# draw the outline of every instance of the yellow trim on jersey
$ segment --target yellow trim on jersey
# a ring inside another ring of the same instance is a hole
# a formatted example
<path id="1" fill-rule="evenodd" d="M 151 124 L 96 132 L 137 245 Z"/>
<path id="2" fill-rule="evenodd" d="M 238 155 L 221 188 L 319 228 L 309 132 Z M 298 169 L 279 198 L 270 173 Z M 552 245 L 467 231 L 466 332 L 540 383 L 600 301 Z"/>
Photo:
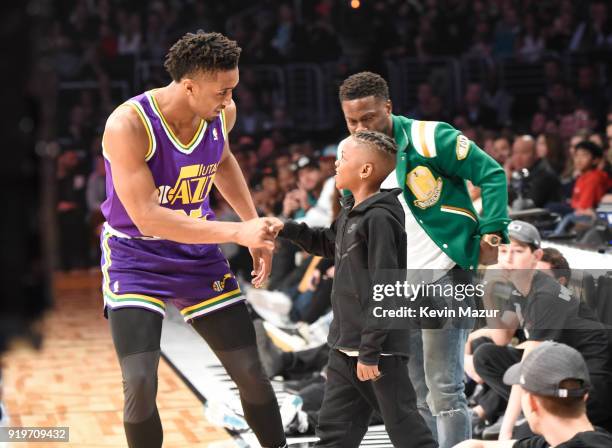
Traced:
<path id="1" fill-rule="evenodd" d="M 200 307 L 205 304 L 208 305 L 221 301 L 229 296 L 234 295 L 241 292 L 240 288 L 237 289 L 203 301 L 195 305 L 189 307 L 183 308 L 180 312 L 184 315 L 195 309 Z"/>
<path id="2" fill-rule="evenodd" d="M 175 143 L 185 150 L 189 150 L 198 139 L 206 123 L 205 120 L 201 120 L 198 128 L 190 142 L 186 145 L 182 144 L 180 140 L 176 136 L 166 120 L 159 107 L 152 90 L 148 96 L 152 99 L 152 104 L 155 110 L 161 119 L 162 123 L 168 134 Z"/>
<path id="3" fill-rule="evenodd" d="M 154 138 L 146 117 L 143 112 L 138 105 L 131 101 L 127 101 L 118 107 L 125 106 L 129 106 L 133 108 L 136 112 L 140 119 L 146 131 L 148 137 L 149 145 L 147 152 L 145 156 L 145 161 L 149 160 L 153 154 L 154 150 Z"/>

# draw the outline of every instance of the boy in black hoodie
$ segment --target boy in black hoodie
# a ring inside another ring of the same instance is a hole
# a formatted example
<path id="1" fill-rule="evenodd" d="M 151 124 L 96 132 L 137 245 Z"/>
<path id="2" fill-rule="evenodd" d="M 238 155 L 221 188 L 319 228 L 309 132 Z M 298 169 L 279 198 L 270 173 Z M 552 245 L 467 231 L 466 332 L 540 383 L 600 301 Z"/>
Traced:
<path id="1" fill-rule="evenodd" d="M 406 237 L 404 229 L 404 212 L 397 197 L 401 189 L 380 192 L 380 185 L 394 168 L 397 149 L 393 139 L 381 133 L 361 130 L 341 142 L 342 156 L 336 163 L 336 188 L 349 190 L 352 194 L 343 199 L 341 213 L 329 229 L 315 229 L 290 221 L 283 224 L 280 220 L 274 225 L 280 236 L 289 239 L 308 252 L 328 258 L 335 258 L 335 274 L 332 295 L 333 318 L 328 338 L 330 349 L 325 395 L 319 418 L 317 433 L 320 447 L 358 447 L 367 429 L 373 409 L 381 414 L 391 441 L 398 447 L 433 447 L 437 445 L 416 406 L 416 396 L 408 375 L 407 362 L 409 347 L 409 330 L 388 330 L 386 324 L 371 318 L 373 285 L 387 283 L 389 272 L 400 272 L 406 268 Z"/>

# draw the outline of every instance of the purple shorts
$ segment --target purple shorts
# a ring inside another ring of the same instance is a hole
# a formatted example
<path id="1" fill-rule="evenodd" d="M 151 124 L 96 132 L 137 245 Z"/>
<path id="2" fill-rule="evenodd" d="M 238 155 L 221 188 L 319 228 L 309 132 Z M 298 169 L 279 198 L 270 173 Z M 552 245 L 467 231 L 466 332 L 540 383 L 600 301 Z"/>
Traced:
<path id="1" fill-rule="evenodd" d="M 165 315 L 166 304 L 171 303 L 178 308 L 186 321 L 245 300 L 228 263 L 217 244 L 182 244 L 165 240 L 126 238 L 113 235 L 105 228 L 101 236 L 102 255 L 103 291 L 105 310 L 132 307 L 144 308 Z"/>

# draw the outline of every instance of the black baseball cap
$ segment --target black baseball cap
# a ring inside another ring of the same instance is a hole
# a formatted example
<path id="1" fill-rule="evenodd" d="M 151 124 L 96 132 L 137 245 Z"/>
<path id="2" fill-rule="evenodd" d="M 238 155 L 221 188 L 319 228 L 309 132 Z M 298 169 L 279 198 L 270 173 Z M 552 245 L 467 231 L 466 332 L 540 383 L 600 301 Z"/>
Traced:
<path id="1" fill-rule="evenodd" d="M 523 361 L 512 366 L 506 371 L 503 377 L 504 383 L 508 385 L 518 384 L 527 391 L 538 395 L 552 397 L 582 397 L 587 393 L 591 385 L 589 372 L 583 357 L 578 351 L 567 345 L 551 341 L 544 341 L 528 354 Z M 575 389 L 560 388 L 560 383 L 565 380 L 576 380 L 581 382 L 582 387 Z"/>

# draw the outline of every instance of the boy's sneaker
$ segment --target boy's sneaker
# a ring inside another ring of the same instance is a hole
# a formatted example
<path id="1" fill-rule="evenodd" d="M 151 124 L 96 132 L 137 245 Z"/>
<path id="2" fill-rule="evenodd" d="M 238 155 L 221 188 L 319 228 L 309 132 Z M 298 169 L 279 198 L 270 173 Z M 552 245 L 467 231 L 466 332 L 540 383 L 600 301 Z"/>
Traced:
<path id="1" fill-rule="evenodd" d="M 221 402 L 217 401 L 208 401 L 205 405 L 205 416 L 211 423 L 233 431 L 240 432 L 248 431 L 249 427 L 245 419 L 231 410 L 228 406 Z"/>
<path id="2" fill-rule="evenodd" d="M 303 411 L 302 412 L 303 401 L 301 397 L 297 395 L 288 395 L 284 401 L 280 409 L 281 418 L 285 434 L 302 434 L 307 432 L 309 427 L 307 414 Z"/>

